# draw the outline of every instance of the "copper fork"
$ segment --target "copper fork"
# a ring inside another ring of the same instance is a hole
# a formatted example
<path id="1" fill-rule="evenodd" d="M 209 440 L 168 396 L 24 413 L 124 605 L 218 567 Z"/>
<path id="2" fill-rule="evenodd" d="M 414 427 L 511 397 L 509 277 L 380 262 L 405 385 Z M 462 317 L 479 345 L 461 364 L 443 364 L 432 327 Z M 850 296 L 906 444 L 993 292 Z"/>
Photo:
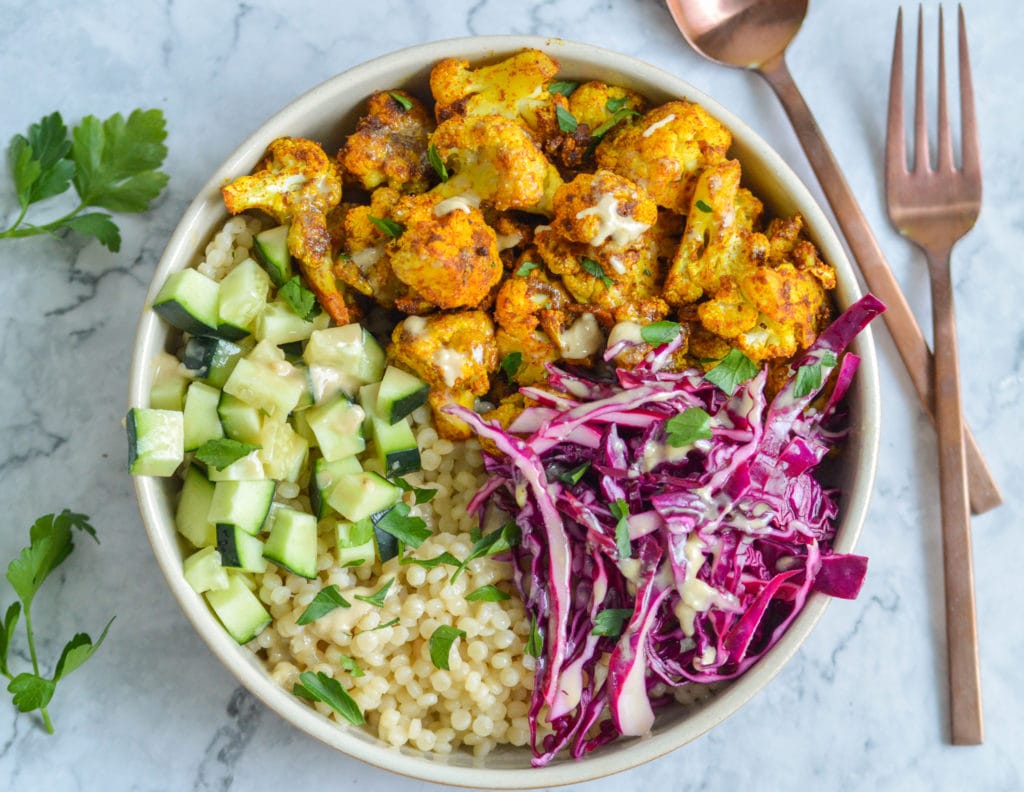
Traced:
<path id="1" fill-rule="evenodd" d="M 922 248 L 929 264 L 935 357 L 934 382 L 938 434 L 951 734 L 953 744 L 980 744 L 983 740 L 982 709 L 969 518 L 966 462 L 950 260 L 952 246 L 973 227 L 981 208 L 981 176 L 978 140 L 963 11 L 959 7 L 958 23 L 961 135 L 961 167 L 955 166 L 947 103 L 941 6 L 939 10 L 939 65 L 937 167 L 931 166 L 925 105 L 923 49 L 923 12 L 919 10 L 916 72 L 913 171 L 907 169 L 903 109 L 902 10 L 898 13 L 890 87 L 885 168 L 888 211 L 895 228 Z"/>

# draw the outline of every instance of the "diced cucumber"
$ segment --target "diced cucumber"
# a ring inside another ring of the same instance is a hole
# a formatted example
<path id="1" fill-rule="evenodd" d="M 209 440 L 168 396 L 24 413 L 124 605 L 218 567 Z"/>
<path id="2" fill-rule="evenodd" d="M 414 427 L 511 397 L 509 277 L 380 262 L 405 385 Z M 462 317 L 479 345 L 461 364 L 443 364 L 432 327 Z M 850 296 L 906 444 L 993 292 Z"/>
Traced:
<path id="1" fill-rule="evenodd" d="M 327 496 L 340 476 L 346 474 L 362 472 L 361 464 L 356 456 L 350 456 L 338 460 L 330 461 L 319 457 L 314 464 L 314 472 L 309 485 L 310 502 L 313 513 L 317 518 L 323 518 L 328 511 Z"/>
<path id="2" fill-rule="evenodd" d="M 429 385 L 413 375 L 393 366 L 389 365 L 385 371 L 379 388 L 376 406 L 376 411 L 379 416 L 390 424 L 395 424 L 412 413 L 416 409 L 426 403 L 430 389 Z"/>
<path id="3" fill-rule="evenodd" d="M 317 442 L 316 438 L 308 424 L 308 420 L 306 419 L 307 409 L 297 409 L 291 414 L 290 419 L 293 427 L 298 434 L 305 439 L 310 446 L 316 446 Z"/>
<path id="4" fill-rule="evenodd" d="M 217 542 L 217 549 L 220 554 L 222 565 L 228 568 L 235 568 L 250 572 L 261 573 L 266 570 L 266 561 L 263 556 L 264 543 L 237 526 L 224 524 L 216 527 Z"/>
<path id="5" fill-rule="evenodd" d="M 228 574 L 222 564 L 219 552 L 212 545 L 201 549 L 183 561 L 183 572 L 185 579 L 196 593 L 202 594 L 207 591 L 228 589 L 229 583 Z"/>
<path id="6" fill-rule="evenodd" d="M 207 518 L 219 528 L 220 526 L 237 527 L 254 536 L 260 533 L 269 512 L 276 488 L 276 482 L 271 479 L 252 481 L 220 481 L 216 483 Z"/>
<path id="7" fill-rule="evenodd" d="M 398 539 L 392 534 L 379 528 L 378 524 L 391 509 L 391 507 L 382 511 L 376 512 L 369 518 L 373 528 L 377 550 L 377 554 L 382 563 L 390 560 L 399 554 Z"/>
<path id="8" fill-rule="evenodd" d="M 184 433 L 183 412 L 145 408 L 131 408 L 126 417 L 126 426 L 129 448 L 129 470 L 133 475 L 172 476 L 184 458 Z"/>
<path id="9" fill-rule="evenodd" d="M 278 299 L 267 304 L 255 323 L 254 334 L 257 339 L 279 345 L 291 343 L 308 339 L 314 331 L 315 327 L 314 323 L 297 315 L 286 301 Z"/>
<path id="10" fill-rule="evenodd" d="M 252 444 L 259 444 L 261 428 L 263 419 L 259 409 L 229 394 L 221 392 L 217 410 L 225 435 L 229 438 Z"/>
<path id="11" fill-rule="evenodd" d="M 172 274 L 166 281 L 153 302 L 153 310 L 172 326 L 195 335 L 217 335 L 218 319 L 217 309 L 219 296 L 219 284 L 191 267 Z"/>
<path id="12" fill-rule="evenodd" d="M 154 376 L 150 391 L 150 401 L 149 406 L 154 409 L 177 410 L 182 410 L 184 405 L 184 398 L 190 379 L 181 372 L 178 359 L 166 352 L 160 352 L 156 357 L 153 364 L 155 369 Z"/>
<path id="13" fill-rule="evenodd" d="M 189 385 L 186 395 L 183 416 L 184 438 L 184 450 L 189 451 L 197 449 L 207 441 L 222 438 L 224 433 L 218 413 L 218 405 L 221 395 L 220 390 L 195 380 Z"/>
<path id="14" fill-rule="evenodd" d="M 218 388 L 222 387 L 237 361 L 246 351 L 246 345 L 232 342 L 224 339 L 202 336 L 191 336 L 186 343 L 183 351 L 182 364 L 193 373 L 195 377 L 205 380 L 208 384 Z"/>
<path id="15" fill-rule="evenodd" d="M 271 278 L 252 258 L 247 258 L 235 266 L 220 282 L 218 308 L 218 334 L 227 338 L 241 338 L 251 333 L 266 305 L 271 286 Z"/>
<path id="16" fill-rule="evenodd" d="M 421 460 L 417 441 L 408 419 L 404 418 L 397 423 L 390 425 L 380 417 L 374 416 L 372 420 L 373 428 L 373 441 L 376 453 L 387 476 L 401 476 L 421 469 Z"/>
<path id="17" fill-rule="evenodd" d="M 371 383 L 360 387 L 358 395 L 358 400 L 366 415 L 364 422 L 364 433 L 367 439 L 372 439 L 373 434 L 373 418 L 377 415 L 376 408 L 380 383 Z"/>
<path id="18" fill-rule="evenodd" d="M 262 463 L 265 474 L 270 478 L 280 481 L 294 482 L 298 480 L 306 461 L 309 446 L 308 442 L 285 421 L 267 418 L 261 426 L 258 455 Z"/>
<path id="19" fill-rule="evenodd" d="M 383 374 L 385 363 L 384 352 L 371 334 L 357 323 L 313 331 L 304 351 L 304 357 L 310 368 L 310 373 L 314 383 L 314 399 L 318 402 L 327 400 L 338 388 L 353 398 L 361 385 L 379 381 Z"/>
<path id="20" fill-rule="evenodd" d="M 313 515 L 286 507 L 275 509 L 269 535 L 263 553 L 266 558 L 299 576 L 311 579 L 317 577 L 317 520 Z"/>
<path id="21" fill-rule="evenodd" d="M 208 515 L 216 486 L 210 481 L 198 466 L 191 465 L 186 472 L 175 515 L 175 524 L 177 529 L 193 546 L 201 548 L 216 544 L 216 529 L 214 524 L 208 520 Z"/>
<path id="22" fill-rule="evenodd" d="M 341 566 L 356 566 L 364 564 L 372 564 L 376 556 L 376 549 L 373 523 L 367 519 L 353 523 L 344 521 L 336 521 L 334 527 L 336 542 L 337 563 Z"/>
<path id="23" fill-rule="evenodd" d="M 292 258 L 288 249 L 287 240 L 291 225 L 283 225 L 257 233 L 254 238 L 254 248 L 261 263 L 270 276 L 275 286 L 281 286 L 293 276 Z"/>
<path id="24" fill-rule="evenodd" d="M 227 589 L 207 591 L 205 596 L 208 603 L 229 634 L 240 644 L 246 644 L 261 633 L 271 621 L 271 617 L 257 597 L 247 586 L 242 575 L 230 574 Z"/>
<path id="25" fill-rule="evenodd" d="M 339 396 L 332 402 L 322 404 L 306 409 L 304 417 L 315 436 L 323 457 L 330 461 L 361 453 L 365 448 L 365 441 L 362 427 L 364 416 L 362 408 L 350 402 L 343 396 Z"/>
<path id="26" fill-rule="evenodd" d="M 295 410 L 302 410 L 313 405 L 314 401 L 312 391 L 312 386 L 307 367 L 301 362 L 295 362 L 294 365 L 297 373 L 296 376 L 301 375 L 305 386 L 299 400 L 294 409 Z"/>
<path id="27" fill-rule="evenodd" d="M 210 481 L 252 481 L 268 479 L 257 451 L 254 451 L 221 469 L 208 465 L 207 475 Z"/>
<path id="28" fill-rule="evenodd" d="M 400 488 L 376 473 L 364 472 L 360 473 L 341 475 L 328 495 L 328 505 L 348 520 L 354 522 L 367 518 L 376 513 L 388 509 L 400 499 L 402 492 Z"/>
<path id="29" fill-rule="evenodd" d="M 283 353 L 272 344 L 264 341 L 259 343 L 248 356 L 239 360 L 224 385 L 223 390 L 249 404 L 264 410 L 268 415 L 283 417 L 292 411 L 298 403 L 306 387 L 304 375 L 285 361 Z"/>

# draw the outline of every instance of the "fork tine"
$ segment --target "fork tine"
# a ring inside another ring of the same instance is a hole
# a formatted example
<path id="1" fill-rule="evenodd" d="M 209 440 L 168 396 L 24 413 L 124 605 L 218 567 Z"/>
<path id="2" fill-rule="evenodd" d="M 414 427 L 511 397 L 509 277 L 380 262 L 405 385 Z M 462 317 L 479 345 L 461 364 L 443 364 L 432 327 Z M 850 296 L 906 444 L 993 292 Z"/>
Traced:
<path id="1" fill-rule="evenodd" d="M 940 4 L 939 11 L 939 39 L 938 62 L 939 79 L 938 112 L 938 156 L 937 169 L 941 172 L 949 172 L 954 169 L 953 154 L 947 102 L 947 90 L 944 47 L 944 35 L 943 12 Z"/>
<path id="2" fill-rule="evenodd" d="M 958 37 L 961 111 L 962 169 L 965 175 L 980 184 L 981 175 L 978 133 L 975 114 L 974 98 L 969 60 L 963 8 L 961 4 L 958 8 Z"/>
<path id="3" fill-rule="evenodd" d="M 906 172 L 907 167 L 903 101 L 903 50 L 902 7 L 898 12 L 891 70 L 887 125 L 885 165 L 887 186 L 891 187 L 898 176 Z"/>
<path id="4" fill-rule="evenodd" d="M 927 172 L 930 168 L 924 77 L 923 14 L 923 6 L 919 5 L 917 41 L 915 100 L 914 159 L 914 172 Z"/>

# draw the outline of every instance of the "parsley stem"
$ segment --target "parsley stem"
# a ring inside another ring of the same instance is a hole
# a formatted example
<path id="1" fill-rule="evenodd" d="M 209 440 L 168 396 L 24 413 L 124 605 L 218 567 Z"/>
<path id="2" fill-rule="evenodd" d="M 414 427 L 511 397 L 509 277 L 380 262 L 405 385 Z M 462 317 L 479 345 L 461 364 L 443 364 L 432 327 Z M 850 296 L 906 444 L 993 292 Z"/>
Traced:
<path id="1" fill-rule="evenodd" d="M 36 676 L 40 676 L 39 667 L 34 639 L 30 607 L 26 602 L 23 611 L 25 627 L 33 670 Z M 48 734 L 54 734 L 54 727 L 46 706 L 42 706 L 40 710 Z"/>
<path id="2" fill-rule="evenodd" d="M 82 203 L 74 210 L 63 216 L 43 225 L 28 225 L 20 227 L 25 214 L 24 209 L 13 225 L 4 231 L 0 232 L 0 238 L 22 238 L 45 234 L 52 234 L 69 220 L 75 217 L 87 208 L 87 204 Z"/>

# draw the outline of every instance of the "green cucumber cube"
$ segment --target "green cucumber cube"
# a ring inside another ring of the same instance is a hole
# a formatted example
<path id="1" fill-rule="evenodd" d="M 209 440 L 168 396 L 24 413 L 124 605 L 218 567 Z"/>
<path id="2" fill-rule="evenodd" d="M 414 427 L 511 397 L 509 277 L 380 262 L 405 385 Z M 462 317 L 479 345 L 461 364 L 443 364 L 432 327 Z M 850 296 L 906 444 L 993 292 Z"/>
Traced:
<path id="1" fill-rule="evenodd" d="M 168 477 L 174 474 L 184 458 L 184 424 L 182 412 L 147 408 L 131 408 L 126 417 L 126 425 L 129 447 L 129 469 L 132 474 Z"/>

